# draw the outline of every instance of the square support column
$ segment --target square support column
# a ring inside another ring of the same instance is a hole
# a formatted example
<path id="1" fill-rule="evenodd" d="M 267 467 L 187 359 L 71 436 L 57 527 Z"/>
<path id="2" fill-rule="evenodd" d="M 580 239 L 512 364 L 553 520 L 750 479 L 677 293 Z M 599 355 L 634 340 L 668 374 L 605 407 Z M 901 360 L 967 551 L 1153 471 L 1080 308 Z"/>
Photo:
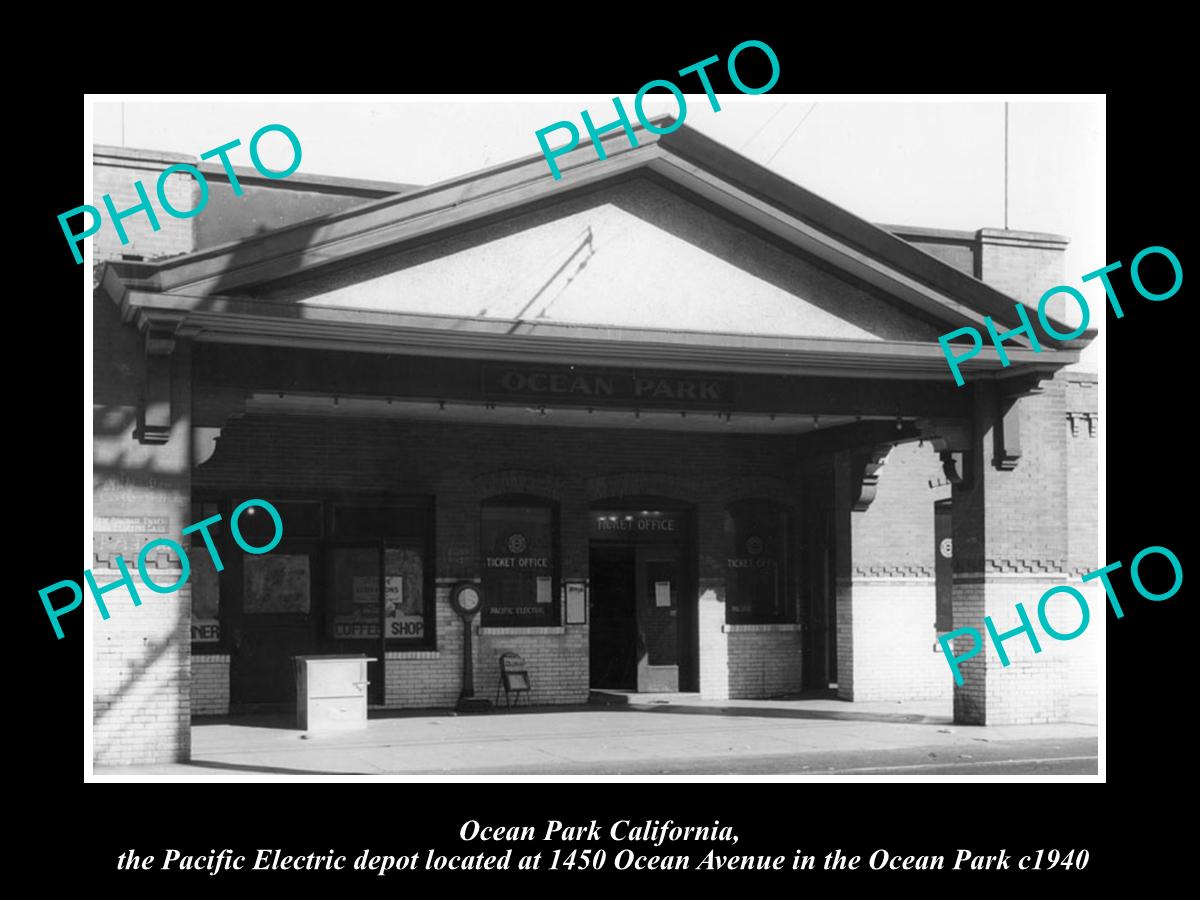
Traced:
<path id="1" fill-rule="evenodd" d="M 975 383 L 972 431 L 967 445 L 950 460 L 960 465 L 952 494 L 954 552 L 953 628 L 975 627 L 985 640 L 982 651 L 960 666 L 964 684 L 954 688 L 954 721 L 964 724 L 999 724 L 1059 721 L 1067 717 L 1069 686 L 1066 649 L 1043 632 L 1037 620 L 1037 602 L 1049 587 L 1067 583 L 1066 458 L 1062 385 L 1048 382 L 1043 392 L 1021 394 L 1001 383 Z M 982 620 L 989 615 L 999 635 L 1021 626 L 1015 604 L 1022 602 L 1042 651 L 1035 652 L 1028 635 L 1020 632 L 1002 641 L 1010 663 L 1004 666 Z M 1027 437 L 1017 463 L 1005 440 L 1018 427 Z M 971 637 L 963 636 L 954 641 L 956 655 L 968 651 Z"/>
<path id="2" fill-rule="evenodd" d="M 191 677 L 191 583 L 170 594 L 153 593 L 138 576 L 137 561 L 141 549 L 152 540 L 166 538 L 188 547 L 180 531 L 193 522 L 191 506 L 192 435 L 190 355 L 188 341 L 174 340 L 170 332 L 139 333 L 137 328 L 120 323 L 118 309 L 102 296 L 95 302 L 93 503 L 94 515 L 93 574 L 101 588 L 120 578 L 115 559 L 120 555 L 131 572 L 142 605 L 135 607 L 126 587 L 103 594 L 111 618 L 103 620 L 85 584 L 82 614 L 93 617 L 93 753 L 95 765 L 151 764 L 187 761 L 190 755 Z M 162 547 L 147 558 L 148 577 L 164 586 L 177 582 L 182 573 L 180 559 Z M 145 368 L 123 362 L 144 357 Z M 81 620 L 76 624 L 75 640 L 83 640 Z"/>

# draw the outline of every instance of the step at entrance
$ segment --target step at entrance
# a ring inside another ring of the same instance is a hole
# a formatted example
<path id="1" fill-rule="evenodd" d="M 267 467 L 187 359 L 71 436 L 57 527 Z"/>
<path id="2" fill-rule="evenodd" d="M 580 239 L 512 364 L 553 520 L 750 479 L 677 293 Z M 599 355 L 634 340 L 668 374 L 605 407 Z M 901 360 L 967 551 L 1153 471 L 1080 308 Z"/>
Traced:
<path id="1" fill-rule="evenodd" d="M 590 689 L 588 704 L 593 705 L 613 706 L 628 705 L 677 704 L 699 701 L 701 695 L 697 692 L 642 692 L 614 689 Z"/>

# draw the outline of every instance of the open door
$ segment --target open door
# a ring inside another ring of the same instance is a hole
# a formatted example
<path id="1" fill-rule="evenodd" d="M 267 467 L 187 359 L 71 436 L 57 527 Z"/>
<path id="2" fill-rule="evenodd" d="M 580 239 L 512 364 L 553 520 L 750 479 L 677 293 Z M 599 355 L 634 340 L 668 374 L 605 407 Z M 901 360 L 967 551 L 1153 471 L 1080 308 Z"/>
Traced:
<path id="1" fill-rule="evenodd" d="M 682 581 L 684 576 L 683 555 L 680 547 L 671 545 L 639 546 L 636 552 L 636 599 L 638 637 L 637 650 L 637 691 L 642 692 L 677 692 L 679 688 L 679 667 L 680 603 L 683 596 Z"/>

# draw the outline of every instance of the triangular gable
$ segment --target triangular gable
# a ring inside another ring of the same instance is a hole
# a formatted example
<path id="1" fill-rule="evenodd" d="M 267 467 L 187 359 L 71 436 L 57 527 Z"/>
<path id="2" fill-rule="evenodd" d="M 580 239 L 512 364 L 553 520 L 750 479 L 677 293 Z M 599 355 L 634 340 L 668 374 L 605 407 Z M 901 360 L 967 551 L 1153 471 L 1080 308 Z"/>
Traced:
<path id="1" fill-rule="evenodd" d="M 781 246 L 651 174 L 638 174 L 592 191 L 570 195 L 558 203 L 532 209 L 360 263 L 273 285 L 250 285 L 232 291 L 235 295 L 289 304 L 506 320 L 527 334 L 546 323 L 867 340 L 934 341 L 940 332 L 938 324 L 841 278 L 797 252 Z"/>
<path id="2" fill-rule="evenodd" d="M 164 261 L 142 279 L 107 278 L 110 292 L 131 316 L 134 306 L 167 308 L 199 330 L 220 328 L 219 316 L 236 308 L 242 326 L 265 317 L 288 318 L 291 330 L 348 315 L 371 329 L 383 322 L 413 325 L 385 314 L 421 317 L 415 327 L 509 334 L 533 333 L 542 323 L 704 332 L 923 345 L 918 349 L 896 346 L 894 353 L 904 357 L 941 355 L 936 336 L 967 324 L 981 329 L 986 315 L 1008 329 L 1019 324 L 1011 298 L 684 126 L 666 137 L 640 131 L 638 148 L 608 139 L 604 161 L 587 145 L 559 158 L 563 179 L 551 178 L 540 155 L 395 197 L 391 197 L 233 244 Z M 1072 361 L 1052 358 L 1054 348 L 1085 346 L 1094 331 L 1060 344 L 1043 338 L 1039 367 Z M 1033 361 L 1015 348 L 1014 362 Z M 488 319 L 512 323 L 497 330 Z"/>

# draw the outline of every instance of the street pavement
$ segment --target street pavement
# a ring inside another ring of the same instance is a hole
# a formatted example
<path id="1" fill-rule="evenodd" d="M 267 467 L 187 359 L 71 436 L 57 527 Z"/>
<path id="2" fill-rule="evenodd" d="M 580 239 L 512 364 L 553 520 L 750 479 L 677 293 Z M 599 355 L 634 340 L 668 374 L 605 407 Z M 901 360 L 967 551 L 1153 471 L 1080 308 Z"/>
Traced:
<path id="1" fill-rule="evenodd" d="M 488 714 L 456 715 L 451 711 L 373 712 L 366 729 L 328 734 L 303 734 L 288 716 L 239 717 L 197 722 L 192 729 L 192 761 L 182 764 L 96 769 L 96 779 L 273 777 L 303 775 L 377 775 L 429 779 L 490 776 L 753 775 L 1097 775 L 1096 697 L 1074 697 L 1068 722 L 1013 726 L 955 726 L 946 703 L 846 703 L 830 699 L 703 701 L 698 698 L 634 695 L 623 705 L 499 709 Z"/>

